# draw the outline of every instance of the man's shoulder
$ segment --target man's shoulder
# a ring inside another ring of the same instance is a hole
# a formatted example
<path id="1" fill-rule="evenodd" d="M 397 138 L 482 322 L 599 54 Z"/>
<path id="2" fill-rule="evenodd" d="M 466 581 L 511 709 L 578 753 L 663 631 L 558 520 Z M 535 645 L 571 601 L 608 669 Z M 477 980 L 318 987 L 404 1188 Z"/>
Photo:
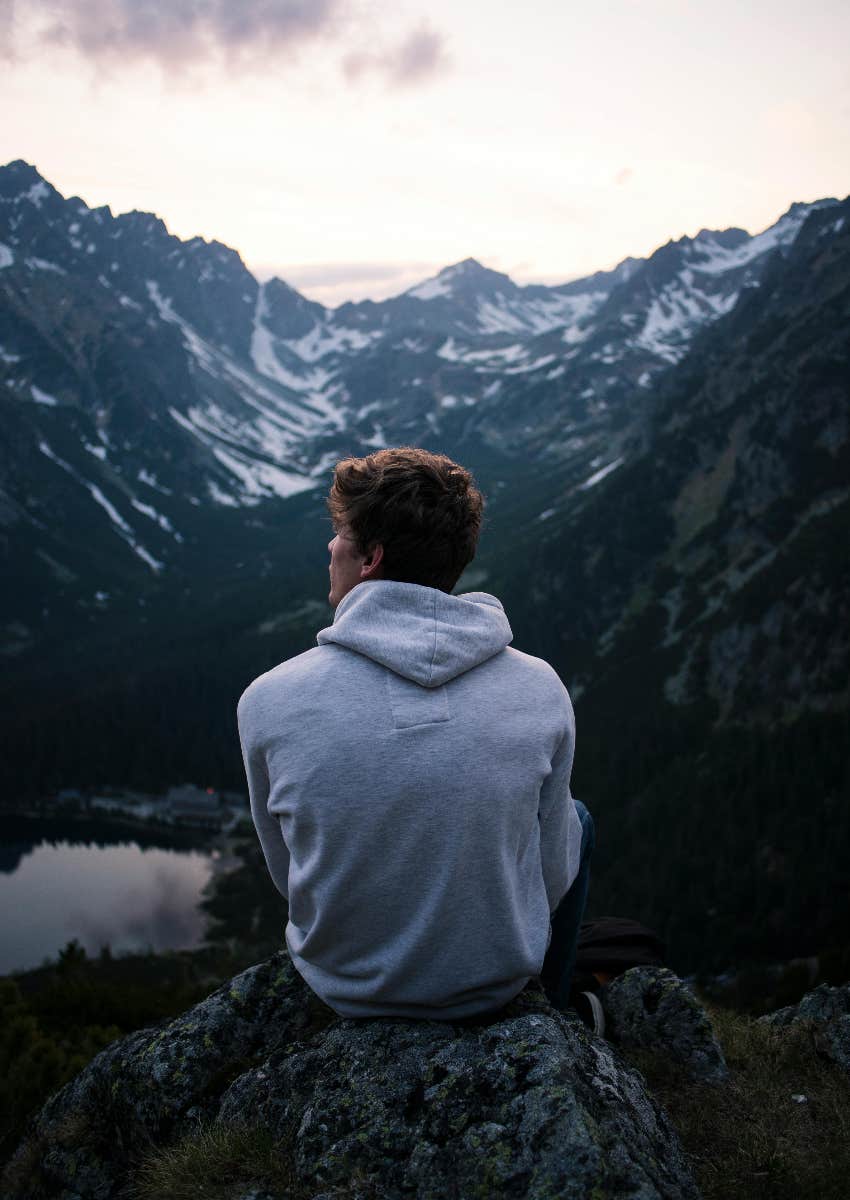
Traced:
<path id="1" fill-rule="evenodd" d="M 238 704 L 240 719 L 249 712 L 264 707 L 266 703 L 278 701 L 282 694 L 313 686 L 321 686 L 326 671 L 330 670 L 336 647 L 321 645 L 310 649 L 281 663 L 254 679 L 241 695 Z"/>
<path id="2" fill-rule="evenodd" d="M 531 678 L 537 679 L 543 685 L 565 690 L 565 686 L 558 673 L 548 661 L 521 651 L 510 645 L 504 652 L 506 662 L 513 671 L 527 674 Z"/>
<path id="3" fill-rule="evenodd" d="M 571 711 L 572 706 L 567 688 L 556 670 L 546 660 L 523 652 L 512 647 L 507 647 L 503 653 L 506 669 L 512 672 L 522 683 L 523 687 L 536 692 L 545 702 L 562 706 Z"/>

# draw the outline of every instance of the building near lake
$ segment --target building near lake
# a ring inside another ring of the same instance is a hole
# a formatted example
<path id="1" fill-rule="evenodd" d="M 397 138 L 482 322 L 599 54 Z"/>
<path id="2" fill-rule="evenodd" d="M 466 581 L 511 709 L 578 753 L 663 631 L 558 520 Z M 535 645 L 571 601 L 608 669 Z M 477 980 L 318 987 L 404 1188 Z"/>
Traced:
<path id="1" fill-rule="evenodd" d="M 174 821 L 184 825 L 190 825 L 200 828 L 219 829 L 225 814 L 222 809 L 220 794 L 213 788 L 203 789 L 191 784 L 184 784 L 179 786 L 170 788 L 165 797 L 165 807 Z"/>

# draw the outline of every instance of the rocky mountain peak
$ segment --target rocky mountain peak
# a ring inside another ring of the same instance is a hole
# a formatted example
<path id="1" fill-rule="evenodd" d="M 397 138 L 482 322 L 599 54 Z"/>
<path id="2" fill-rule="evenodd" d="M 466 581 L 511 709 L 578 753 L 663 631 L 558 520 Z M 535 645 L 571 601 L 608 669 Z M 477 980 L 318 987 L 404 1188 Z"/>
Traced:
<path id="1" fill-rule="evenodd" d="M 29 188 L 43 183 L 47 189 L 54 190 L 40 174 L 34 166 L 22 159 L 18 159 L 0 167 L 0 196 L 7 198 L 25 195 Z"/>
<path id="2" fill-rule="evenodd" d="M 500 280 L 509 279 L 507 275 L 495 271 L 485 266 L 475 258 L 469 257 L 454 264 L 448 265 L 439 272 L 439 277 L 447 280 L 452 279 L 463 279 L 467 280 L 476 279 L 480 281 L 496 278 Z"/>
<path id="3" fill-rule="evenodd" d="M 508 295 L 518 292 L 517 285 L 506 275 L 486 267 L 474 258 L 468 258 L 439 270 L 436 277 L 427 280 L 406 292 L 405 296 L 412 296 L 420 300 L 431 300 L 442 298 L 463 302 L 473 301 L 484 295 L 498 293 Z"/>
<path id="4" fill-rule="evenodd" d="M 154 233 L 166 236 L 170 236 L 164 221 L 153 213 L 133 209 L 127 213 L 119 214 L 115 219 L 119 226 L 141 234 L 150 234 Z"/>
<path id="5" fill-rule="evenodd" d="M 327 311 L 321 304 L 309 300 L 283 280 L 275 277 L 262 285 L 261 309 L 270 329 L 280 336 L 291 338 L 303 337 L 327 317 Z"/>
<path id="6" fill-rule="evenodd" d="M 721 230 L 717 230 L 705 228 L 701 229 L 694 239 L 695 243 L 707 242 L 719 245 L 726 249 L 733 249 L 750 239 L 747 231 L 739 227 L 731 227 Z"/>
<path id="7" fill-rule="evenodd" d="M 46 207 L 53 210 L 64 202 L 62 197 L 51 184 L 42 177 L 35 167 L 23 160 L 16 160 L 4 166 L 0 166 L 0 203 L 11 208 L 11 213 L 7 212 L 7 219 L 17 222 L 27 218 L 27 209 L 31 213 L 39 211 Z"/>
<path id="8" fill-rule="evenodd" d="M 811 211 L 827 207 L 833 206 L 839 203 L 838 199 L 834 197 L 825 197 L 812 202 L 792 202 L 787 211 L 780 220 L 790 217 L 801 219 L 805 219 Z"/>

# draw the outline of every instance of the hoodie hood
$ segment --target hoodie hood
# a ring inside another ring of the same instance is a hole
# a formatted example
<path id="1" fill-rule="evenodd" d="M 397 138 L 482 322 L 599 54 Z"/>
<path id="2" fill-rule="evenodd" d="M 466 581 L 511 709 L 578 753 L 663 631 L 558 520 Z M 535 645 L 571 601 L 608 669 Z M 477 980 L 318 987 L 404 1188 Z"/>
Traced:
<path id="1" fill-rule="evenodd" d="M 318 644 L 334 643 L 360 653 L 405 678 L 426 687 L 438 687 L 501 652 L 512 640 L 512 631 L 501 604 L 494 596 L 479 591 L 454 596 L 435 589 L 413 584 L 377 580 L 360 583 L 346 595 L 337 607 L 333 624 L 317 633 Z"/>

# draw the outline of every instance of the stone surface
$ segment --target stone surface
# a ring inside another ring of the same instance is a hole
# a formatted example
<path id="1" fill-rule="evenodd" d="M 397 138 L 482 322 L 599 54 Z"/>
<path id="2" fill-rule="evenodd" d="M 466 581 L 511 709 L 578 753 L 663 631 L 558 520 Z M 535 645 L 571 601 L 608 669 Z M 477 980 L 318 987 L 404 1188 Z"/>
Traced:
<path id="1" fill-rule="evenodd" d="M 834 987 L 822 984 L 809 993 L 796 1005 L 784 1008 L 760 1018 L 760 1022 L 782 1029 L 803 1023 L 811 1025 L 814 1044 L 818 1052 L 850 1074 L 850 984 Z"/>
<path id="2" fill-rule="evenodd" d="M 604 988 L 601 997 L 606 1018 L 606 1034 L 623 1049 L 640 1048 L 664 1052 L 683 1069 L 691 1080 L 709 1083 L 721 1083 L 728 1079 L 728 1068 L 707 1014 L 688 987 L 670 969 L 659 967 L 635 967 L 619 976 Z"/>
<path id="3" fill-rule="evenodd" d="M 199 1120 L 210 1119 L 217 1113 L 219 1097 L 230 1081 L 262 1054 L 303 1032 L 315 1016 L 305 989 L 285 953 L 280 953 L 240 974 L 182 1016 L 160 1026 L 134 1033 L 110 1045 L 44 1106 L 30 1137 L 18 1151 L 16 1160 L 35 1164 L 41 1195 L 83 1200 L 110 1200 L 137 1155 L 197 1126 Z M 12 1195 L 31 1200 L 27 1189 L 8 1193 L 8 1185 L 2 1190 L 3 1200 Z"/>
<path id="4" fill-rule="evenodd" d="M 606 1041 L 591 1037 L 578 1020 L 556 1012 L 533 986 L 498 1014 L 454 1024 L 390 1019 L 342 1020 L 315 999 L 281 953 L 239 976 L 174 1022 L 134 1034 L 109 1047 L 45 1106 L 0 1189 L 5 1200 L 118 1200 L 139 1156 L 197 1128 L 197 1122 L 242 1123 L 268 1128 L 290 1158 L 307 1196 L 333 1196 L 353 1178 L 361 1180 L 363 1195 L 440 1200 L 481 1197 L 566 1198 L 696 1198 L 697 1194 L 670 1120 L 648 1093 L 643 1080 Z M 238 1196 L 280 1200 L 262 1179 L 240 1189 Z"/>

